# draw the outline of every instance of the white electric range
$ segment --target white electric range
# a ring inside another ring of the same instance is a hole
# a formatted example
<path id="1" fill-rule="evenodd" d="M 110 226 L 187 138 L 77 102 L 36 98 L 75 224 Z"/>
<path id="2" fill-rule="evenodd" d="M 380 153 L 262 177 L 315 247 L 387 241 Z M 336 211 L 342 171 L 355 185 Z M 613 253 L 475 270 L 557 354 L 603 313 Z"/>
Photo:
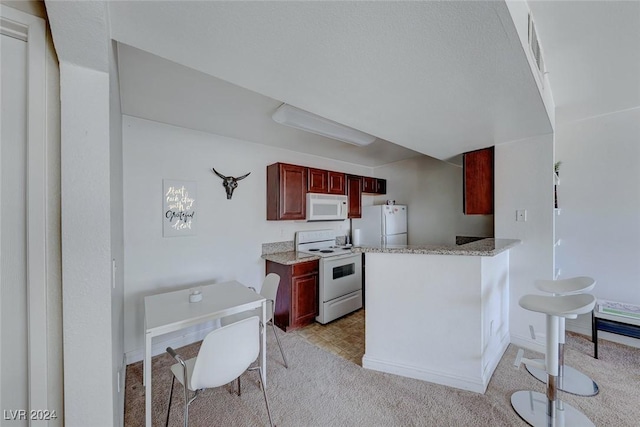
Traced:
<path id="1" fill-rule="evenodd" d="M 319 323 L 325 324 L 356 310 L 362 307 L 362 255 L 358 253 L 353 253 L 350 246 L 336 246 L 336 230 L 315 230 L 313 231 L 301 231 L 296 233 L 296 251 L 319 256 L 319 307 L 316 319 Z"/>

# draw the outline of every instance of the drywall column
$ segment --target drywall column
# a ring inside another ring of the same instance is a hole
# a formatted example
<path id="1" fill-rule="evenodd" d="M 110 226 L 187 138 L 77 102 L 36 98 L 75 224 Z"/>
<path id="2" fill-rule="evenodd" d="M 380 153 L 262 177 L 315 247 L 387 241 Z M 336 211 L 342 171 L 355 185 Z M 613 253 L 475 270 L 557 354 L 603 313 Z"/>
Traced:
<path id="1" fill-rule="evenodd" d="M 61 98 L 61 163 L 63 302 L 65 425 L 72 426 L 114 426 L 112 369 L 111 268 L 110 198 L 110 163 L 109 74 L 63 62 L 60 66 Z"/>
<path id="2" fill-rule="evenodd" d="M 111 50 L 107 3 L 102 1 L 80 2 L 45 1 L 47 13 L 60 66 L 61 114 L 61 184 L 64 371 L 65 426 L 110 426 L 122 424 L 118 390 L 118 374 L 121 367 L 123 340 L 122 311 L 122 273 L 112 278 L 112 259 L 123 260 L 121 205 L 122 207 L 121 167 L 112 167 L 121 161 L 120 113 L 118 97 L 110 97 L 110 91 L 118 93 L 117 79 L 110 79 L 110 73 L 115 73 L 115 58 Z"/>
<path id="3" fill-rule="evenodd" d="M 124 231 L 123 182 L 123 153 L 122 130 L 122 119 L 119 82 L 117 67 L 117 51 L 115 42 L 111 42 L 109 54 L 110 70 L 109 74 L 110 84 L 110 155 L 111 227 L 111 253 L 113 272 L 113 276 L 111 303 L 112 339 L 112 372 L 117 372 L 112 378 L 114 394 L 114 400 L 114 418 L 119 426 L 124 424 L 124 381 L 126 368 L 124 362 Z"/>

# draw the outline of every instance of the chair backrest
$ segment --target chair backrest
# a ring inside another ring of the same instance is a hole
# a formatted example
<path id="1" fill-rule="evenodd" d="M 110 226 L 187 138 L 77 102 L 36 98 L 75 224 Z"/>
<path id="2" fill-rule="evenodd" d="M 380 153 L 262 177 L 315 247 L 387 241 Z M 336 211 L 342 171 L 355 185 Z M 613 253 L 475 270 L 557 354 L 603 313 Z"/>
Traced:
<path id="1" fill-rule="evenodd" d="M 274 302 L 276 301 L 277 292 L 280 281 L 280 276 L 275 273 L 269 273 L 264 279 L 260 293 L 263 297 Z M 267 305 L 267 321 L 271 320 L 273 309 L 270 302 L 268 300 Z"/>
<path id="2" fill-rule="evenodd" d="M 242 374 L 258 357 L 260 348 L 260 332 L 259 320 L 258 316 L 253 316 L 217 329 L 207 334 L 201 345 L 192 373 L 190 388 L 194 390 L 205 388 L 219 387 L 234 380 Z"/>

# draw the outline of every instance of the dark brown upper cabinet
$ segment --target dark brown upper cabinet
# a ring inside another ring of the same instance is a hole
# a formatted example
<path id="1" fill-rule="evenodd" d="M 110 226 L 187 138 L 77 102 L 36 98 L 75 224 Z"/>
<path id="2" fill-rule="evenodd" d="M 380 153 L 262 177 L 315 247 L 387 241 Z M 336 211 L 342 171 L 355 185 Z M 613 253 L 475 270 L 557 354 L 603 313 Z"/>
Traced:
<path id="1" fill-rule="evenodd" d="M 494 213 L 494 147 L 490 147 L 485 149 L 464 153 L 463 158 L 463 183 L 464 187 L 463 196 L 464 213 L 468 215 L 488 215 Z"/>
<path id="2" fill-rule="evenodd" d="M 374 194 L 381 195 L 386 194 L 386 180 L 377 178 L 369 177 L 362 177 L 363 185 L 362 192 L 368 194 Z"/>
<path id="3" fill-rule="evenodd" d="M 361 218 L 362 214 L 362 201 L 361 197 L 362 193 L 362 177 L 353 175 L 347 175 L 347 184 L 348 206 L 348 218 Z"/>
<path id="4" fill-rule="evenodd" d="M 344 173 L 283 163 L 275 163 L 267 167 L 267 220 L 306 220 L 306 193 L 318 193 L 348 195 L 348 218 L 361 218 L 362 208 L 361 196 L 365 194 L 372 195 L 381 195 L 386 194 L 386 180 L 377 178 L 354 175 L 348 175 Z"/>
<path id="5" fill-rule="evenodd" d="M 282 163 L 277 163 L 267 166 L 267 220 L 304 220 L 306 216 L 307 171 L 307 167 Z"/>
<path id="6" fill-rule="evenodd" d="M 330 171 L 312 168 L 308 168 L 308 182 L 307 191 L 313 193 L 341 194 L 342 195 L 346 194 L 345 175 L 344 173 Z"/>
<path id="7" fill-rule="evenodd" d="M 328 183 L 329 181 L 328 190 L 328 194 L 335 194 L 346 195 L 346 174 L 338 172 L 328 171 Z"/>
<path id="8" fill-rule="evenodd" d="M 319 169 L 308 168 L 308 180 L 307 191 L 313 193 L 328 193 L 328 171 Z"/>

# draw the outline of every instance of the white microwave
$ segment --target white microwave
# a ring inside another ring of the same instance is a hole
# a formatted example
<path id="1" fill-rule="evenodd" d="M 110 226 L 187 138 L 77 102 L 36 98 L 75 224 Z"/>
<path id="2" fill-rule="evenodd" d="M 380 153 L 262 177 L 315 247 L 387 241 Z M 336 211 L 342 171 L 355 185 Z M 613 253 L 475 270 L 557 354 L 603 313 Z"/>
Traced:
<path id="1" fill-rule="evenodd" d="M 311 193 L 307 193 L 306 198 L 306 221 L 319 221 L 342 220 L 347 219 L 348 209 L 348 199 L 346 195 L 335 195 Z"/>

